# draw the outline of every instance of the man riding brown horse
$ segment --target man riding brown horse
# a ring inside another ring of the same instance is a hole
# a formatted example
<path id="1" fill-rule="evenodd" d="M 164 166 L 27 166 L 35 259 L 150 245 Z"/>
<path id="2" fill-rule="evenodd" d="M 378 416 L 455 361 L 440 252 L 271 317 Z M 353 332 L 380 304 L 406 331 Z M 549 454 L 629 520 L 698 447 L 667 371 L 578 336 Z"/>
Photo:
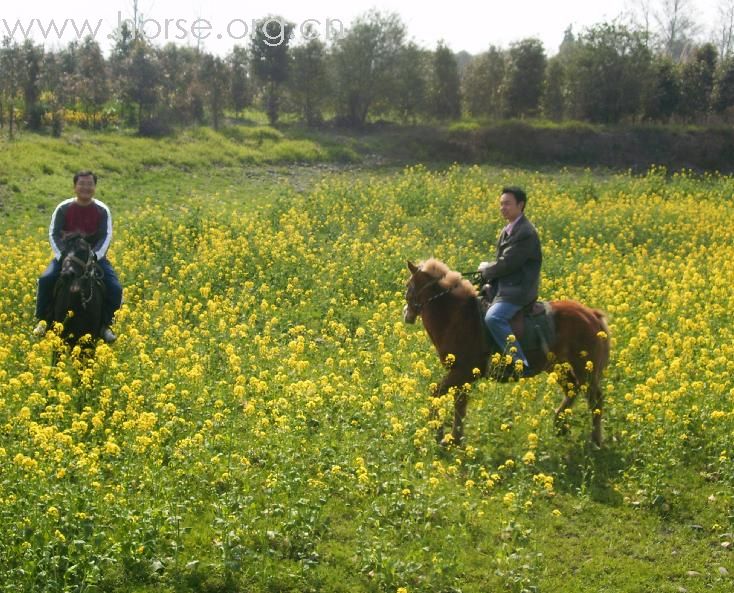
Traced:
<path id="1" fill-rule="evenodd" d="M 447 371 L 432 395 L 437 398 L 454 390 L 454 416 L 451 436 L 455 443 L 461 442 L 468 398 L 463 386 L 485 376 L 498 380 L 507 380 L 507 375 L 495 374 L 494 362 L 490 363 L 490 354 L 494 350 L 488 342 L 481 315 L 476 291 L 470 282 L 438 260 L 430 259 L 417 265 L 407 262 L 411 275 L 406 287 L 403 316 L 405 323 L 414 323 L 418 316 L 422 317 L 423 325 Z M 552 336 L 545 344 L 542 340 L 526 352 L 532 372 L 557 372 L 556 381 L 564 392 L 563 401 L 555 411 L 556 422 L 560 431 L 565 430 L 564 413 L 573 403 L 577 394 L 583 393 L 588 402 L 592 418 L 592 442 L 601 446 L 603 394 L 600 383 L 610 355 L 610 332 L 603 312 L 571 300 L 545 302 L 546 315 L 553 319 L 554 331 Z M 439 442 L 445 437 L 441 426 L 436 435 Z"/>
<path id="2" fill-rule="evenodd" d="M 524 215 L 527 197 L 522 188 L 506 187 L 500 197 L 500 212 L 508 222 L 499 236 L 495 261 L 481 263 L 478 270 L 485 282 L 481 300 L 470 282 L 438 260 L 430 259 L 418 265 L 407 263 L 411 273 L 405 296 L 404 321 L 412 324 L 419 315 L 442 363 L 449 369 L 432 396 L 439 397 L 455 389 L 455 408 L 452 435 L 454 442 L 461 441 L 468 398 L 461 387 L 483 375 L 502 382 L 543 372 L 558 372 L 558 383 L 564 391 L 564 399 L 555 412 L 559 429 L 563 429 L 564 412 L 572 405 L 576 394 L 583 393 L 588 401 L 592 416 L 592 441 L 599 446 L 602 441 L 601 419 L 603 398 L 600 382 L 610 354 L 609 329 L 603 312 L 572 300 L 537 302 L 542 258 L 540 243 L 536 229 Z M 442 427 L 437 433 L 438 441 L 444 439 Z"/>

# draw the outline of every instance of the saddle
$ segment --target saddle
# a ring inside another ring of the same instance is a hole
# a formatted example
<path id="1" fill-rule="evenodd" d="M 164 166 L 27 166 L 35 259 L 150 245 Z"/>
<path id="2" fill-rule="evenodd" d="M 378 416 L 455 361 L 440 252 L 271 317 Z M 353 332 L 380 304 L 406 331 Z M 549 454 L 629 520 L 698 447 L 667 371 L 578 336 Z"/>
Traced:
<path id="1" fill-rule="evenodd" d="M 536 301 L 530 303 L 521 309 L 511 318 L 510 323 L 513 333 L 525 353 L 535 350 L 541 350 L 546 356 L 550 350 L 550 346 L 555 342 L 555 326 L 553 313 L 549 301 Z M 481 315 L 481 320 L 486 340 L 491 352 L 497 351 L 502 352 L 503 348 L 497 345 L 489 330 L 484 322 L 484 318 L 492 302 L 484 287 L 477 298 Z"/>

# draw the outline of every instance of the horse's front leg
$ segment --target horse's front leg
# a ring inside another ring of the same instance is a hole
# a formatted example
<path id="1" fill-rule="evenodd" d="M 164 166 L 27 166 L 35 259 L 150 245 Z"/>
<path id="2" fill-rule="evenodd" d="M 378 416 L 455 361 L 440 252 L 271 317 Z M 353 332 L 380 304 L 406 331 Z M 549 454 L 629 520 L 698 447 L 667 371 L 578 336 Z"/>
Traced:
<path id="1" fill-rule="evenodd" d="M 462 387 L 466 381 L 457 387 L 457 391 L 454 397 L 454 417 L 452 435 L 454 444 L 460 444 L 463 438 L 463 423 L 466 413 L 468 402 L 468 392 Z"/>
<path id="2" fill-rule="evenodd" d="M 452 439 L 455 444 L 459 444 L 463 436 L 463 422 L 466 412 L 468 401 L 468 397 L 466 393 L 462 388 L 464 384 L 472 382 L 474 378 L 471 372 L 454 366 L 444 378 L 433 394 L 433 398 L 440 398 L 450 391 L 451 388 L 456 388 L 456 393 L 454 399 L 454 413 L 452 433 Z M 436 439 L 439 444 L 445 444 L 444 427 L 443 423 L 437 428 Z M 440 404 L 436 402 L 431 408 L 430 420 L 435 420 L 439 415 L 438 411 Z"/>

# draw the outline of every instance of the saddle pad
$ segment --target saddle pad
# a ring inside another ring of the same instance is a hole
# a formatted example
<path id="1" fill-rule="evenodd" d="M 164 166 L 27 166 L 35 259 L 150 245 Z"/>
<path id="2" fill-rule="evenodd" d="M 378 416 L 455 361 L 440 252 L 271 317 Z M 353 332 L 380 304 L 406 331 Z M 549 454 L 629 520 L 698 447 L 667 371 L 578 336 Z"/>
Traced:
<path id="1" fill-rule="evenodd" d="M 543 350 L 546 354 L 555 340 L 555 325 L 552 311 L 549 301 L 539 301 L 529 312 L 526 308 L 521 312 L 524 316 L 523 323 L 523 332 L 519 339 L 520 346 L 526 353 L 533 350 Z M 496 343 L 484 321 L 484 315 L 481 315 L 481 321 L 487 343 L 490 347 L 491 352 L 504 352 L 504 344 L 501 349 Z M 480 312 L 486 313 L 486 309 L 480 306 Z"/>

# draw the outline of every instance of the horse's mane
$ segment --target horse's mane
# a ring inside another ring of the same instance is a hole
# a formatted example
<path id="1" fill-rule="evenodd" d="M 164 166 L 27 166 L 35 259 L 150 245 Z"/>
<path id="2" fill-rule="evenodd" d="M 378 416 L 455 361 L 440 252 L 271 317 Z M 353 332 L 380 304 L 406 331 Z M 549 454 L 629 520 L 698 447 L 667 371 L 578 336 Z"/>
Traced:
<path id="1" fill-rule="evenodd" d="M 62 235 L 62 249 L 64 254 L 66 254 L 73 248 L 80 245 L 88 249 L 92 248 L 87 236 L 77 231 Z"/>
<path id="2" fill-rule="evenodd" d="M 472 283 L 463 277 L 459 272 L 450 270 L 448 266 L 441 261 L 434 258 L 430 258 L 419 265 L 420 269 L 431 277 L 439 279 L 438 285 L 444 288 L 453 287 L 453 291 L 456 296 L 463 297 L 474 297 L 477 295 L 476 290 Z"/>
<path id="3" fill-rule="evenodd" d="M 70 243 L 75 242 L 82 240 L 88 243 L 88 237 L 82 233 L 77 231 L 73 231 L 75 232 L 65 233 L 62 237 L 62 241 Z"/>

